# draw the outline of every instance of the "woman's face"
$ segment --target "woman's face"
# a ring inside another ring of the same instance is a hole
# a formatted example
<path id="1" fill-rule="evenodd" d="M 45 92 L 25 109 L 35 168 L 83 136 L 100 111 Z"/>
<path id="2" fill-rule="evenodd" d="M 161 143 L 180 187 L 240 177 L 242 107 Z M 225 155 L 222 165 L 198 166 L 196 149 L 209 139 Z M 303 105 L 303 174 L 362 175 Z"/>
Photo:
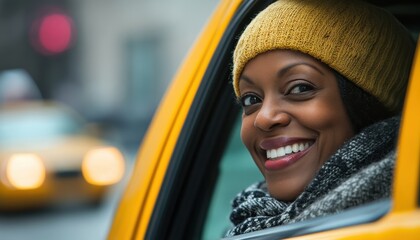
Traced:
<path id="1" fill-rule="evenodd" d="M 243 109 L 241 136 L 243 142 L 251 154 L 257 166 L 264 176 L 268 187 L 269 193 L 277 199 L 285 201 L 294 200 L 304 189 L 314 177 L 316 173 L 326 160 L 348 139 L 355 134 L 342 102 L 334 73 L 325 65 L 308 55 L 299 52 L 287 50 L 277 50 L 261 54 L 247 63 L 239 81 L 240 99 Z"/>

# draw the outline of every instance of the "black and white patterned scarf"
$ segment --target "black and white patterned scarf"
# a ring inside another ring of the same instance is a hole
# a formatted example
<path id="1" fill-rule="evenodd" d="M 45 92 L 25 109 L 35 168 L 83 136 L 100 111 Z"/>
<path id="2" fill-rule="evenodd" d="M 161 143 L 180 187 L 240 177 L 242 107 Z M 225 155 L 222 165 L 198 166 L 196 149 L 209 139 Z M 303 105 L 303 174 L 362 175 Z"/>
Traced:
<path id="1" fill-rule="evenodd" d="M 313 180 L 294 202 L 283 202 L 270 197 L 264 182 L 253 184 L 235 197 L 232 204 L 233 209 L 230 216 L 234 227 L 227 232 L 226 236 L 232 236 L 264 229 L 272 227 L 336 213 L 355 206 L 390 196 L 390 189 L 395 157 L 395 147 L 399 126 L 400 117 L 394 117 L 367 127 L 343 145 L 321 168 Z"/>

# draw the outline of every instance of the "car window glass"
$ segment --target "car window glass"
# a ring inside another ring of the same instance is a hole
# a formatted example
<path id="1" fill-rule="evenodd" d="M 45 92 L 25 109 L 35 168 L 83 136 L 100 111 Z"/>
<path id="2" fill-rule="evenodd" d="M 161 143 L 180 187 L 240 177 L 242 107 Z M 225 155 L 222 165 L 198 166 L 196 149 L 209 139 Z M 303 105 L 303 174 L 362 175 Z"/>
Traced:
<path id="1" fill-rule="evenodd" d="M 5 113 L 0 116 L 0 142 L 7 139 L 7 141 L 19 141 L 30 138 L 33 139 L 44 139 L 56 137 L 65 134 L 74 134 L 82 132 L 82 124 L 75 118 L 63 111 L 59 111 L 58 109 L 42 109 L 40 113 L 35 114 L 31 111 L 13 112 L 9 114 Z"/>
<path id="2" fill-rule="evenodd" d="M 231 211 L 231 202 L 236 194 L 251 184 L 255 182 L 263 180 L 262 176 L 255 165 L 250 155 L 242 143 L 240 137 L 241 118 L 239 116 L 234 124 L 227 147 L 219 163 L 219 174 L 216 181 L 214 193 L 211 200 L 206 220 L 204 226 L 202 239 L 210 240 L 213 239 L 220 239 L 231 225 L 230 224 L 229 215 Z"/>

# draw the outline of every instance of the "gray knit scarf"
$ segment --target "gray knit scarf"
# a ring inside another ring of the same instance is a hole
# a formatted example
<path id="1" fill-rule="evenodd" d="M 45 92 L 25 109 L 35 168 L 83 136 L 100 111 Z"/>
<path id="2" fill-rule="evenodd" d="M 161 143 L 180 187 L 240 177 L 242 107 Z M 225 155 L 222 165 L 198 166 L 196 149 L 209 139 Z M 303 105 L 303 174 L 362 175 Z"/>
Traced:
<path id="1" fill-rule="evenodd" d="M 320 169 L 317 175 L 298 198 L 292 202 L 283 202 L 270 197 L 264 182 L 255 183 L 237 195 L 232 204 L 233 209 L 229 218 L 235 226 L 227 232 L 226 237 L 264 229 L 272 227 L 336 213 L 352 207 L 390 196 L 390 189 L 395 157 L 395 145 L 399 128 L 399 117 L 395 117 L 376 123 L 366 128 L 343 145 Z"/>

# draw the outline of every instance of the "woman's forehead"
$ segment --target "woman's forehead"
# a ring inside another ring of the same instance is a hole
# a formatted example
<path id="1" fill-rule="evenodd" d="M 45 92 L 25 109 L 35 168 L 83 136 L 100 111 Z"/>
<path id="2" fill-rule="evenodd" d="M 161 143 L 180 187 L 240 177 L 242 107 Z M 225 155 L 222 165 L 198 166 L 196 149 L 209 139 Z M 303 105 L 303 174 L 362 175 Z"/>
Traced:
<path id="1" fill-rule="evenodd" d="M 269 68 L 276 68 L 279 76 L 291 69 L 297 66 L 303 65 L 311 68 L 315 70 L 324 75 L 327 72 L 331 72 L 333 71 L 330 67 L 319 60 L 307 54 L 298 51 L 283 49 L 279 49 L 262 53 L 258 55 L 254 58 L 249 61 L 245 66 L 243 71 L 240 77 L 240 80 L 246 79 L 250 72 L 258 70 L 263 71 Z"/>

